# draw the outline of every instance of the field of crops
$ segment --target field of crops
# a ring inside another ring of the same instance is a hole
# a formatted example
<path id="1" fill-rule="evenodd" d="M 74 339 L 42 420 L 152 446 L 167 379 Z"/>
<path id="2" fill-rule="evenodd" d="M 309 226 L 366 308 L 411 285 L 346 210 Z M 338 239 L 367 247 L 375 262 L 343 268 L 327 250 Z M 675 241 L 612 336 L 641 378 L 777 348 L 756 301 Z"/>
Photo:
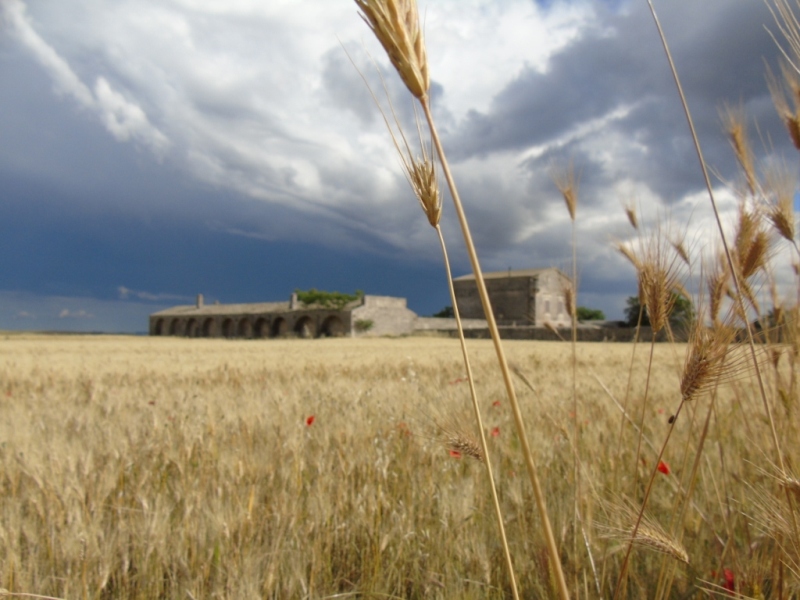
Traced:
<path id="1" fill-rule="evenodd" d="M 501 598 L 507 595 L 507 577 L 482 464 L 453 448 L 452 439 L 474 439 L 468 394 L 457 340 L 438 338 L 241 341 L 120 337 L 7 335 L 0 344 L 0 589 L 63 598 L 279 598 L 298 597 Z M 617 572 L 626 498 L 635 498 L 656 454 L 647 441 L 660 444 L 680 395 L 677 383 L 685 346 L 656 345 L 640 464 L 633 464 L 639 437 L 635 426 L 625 420 L 618 403 L 637 416 L 650 348 L 625 344 L 578 344 L 577 379 L 580 427 L 580 486 L 573 479 L 570 344 L 554 342 L 508 342 L 509 359 L 530 384 L 516 379 L 554 528 L 576 597 L 590 597 Z M 752 419 L 748 378 L 736 381 L 735 394 L 721 392 L 682 537 L 689 563 L 670 561 L 681 594 L 725 582 L 720 573 L 741 573 L 740 555 L 762 550 L 759 528 L 746 519 L 754 492 L 750 485 L 767 478 L 747 461 L 764 465 L 764 419 Z M 504 517 L 522 595 L 527 598 L 551 596 L 546 553 L 490 341 L 469 342 Z M 680 417 L 649 505 L 654 518 L 671 513 L 707 404 L 697 403 Z M 644 595 L 663 562 L 662 554 L 643 547 L 634 553 L 630 581 Z M 583 522 L 580 537 L 572 534 L 574 489 L 578 488 Z"/>

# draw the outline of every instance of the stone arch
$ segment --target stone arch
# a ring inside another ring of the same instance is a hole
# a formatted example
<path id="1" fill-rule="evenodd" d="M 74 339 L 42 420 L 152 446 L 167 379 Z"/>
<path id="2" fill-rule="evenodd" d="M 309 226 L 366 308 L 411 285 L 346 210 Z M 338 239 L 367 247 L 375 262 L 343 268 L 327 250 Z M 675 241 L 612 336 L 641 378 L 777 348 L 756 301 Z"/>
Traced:
<path id="1" fill-rule="evenodd" d="M 185 332 L 185 337 L 198 337 L 199 329 L 197 319 L 192 318 L 187 321 Z"/>
<path id="2" fill-rule="evenodd" d="M 217 332 L 216 323 L 212 317 L 207 317 L 203 323 L 202 330 L 202 337 L 216 337 Z"/>
<path id="3" fill-rule="evenodd" d="M 344 323 L 337 315 L 332 315 L 327 317 L 322 324 L 321 330 L 321 334 L 328 337 L 341 337 L 345 335 L 346 331 Z"/>
<path id="4" fill-rule="evenodd" d="M 294 331 L 300 337 L 306 339 L 314 338 L 316 335 L 316 329 L 315 324 L 310 316 L 304 316 L 299 318 L 295 324 Z"/>
<path id="5" fill-rule="evenodd" d="M 164 325 L 164 320 L 160 318 L 155 321 L 154 328 L 154 335 L 159 336 L 163 335 Z"/>
<path id="6" fill-rule="evenodd" d="M 235 332 L 233 320 L 230 318 L 225 318 L 222 323 L 222 333 L 223 337 L 227 338 L 231 338 L 235 336 Z"/>
<path id="7" fill-rule="evenodd" d="M 264 317 L 259 317 L 256 321 L 254 327 L 254 334 L 256 338 L 268 338 L 270 335 L 270 324 L 268 319 Z"/>
<path id="8" fill-rule="evenodd" d="M 169 325 L 168 331 L 168 335 L 173 336 L 177 336 L 179 331 L 179 320 L 177 319 L 172 319 Z"/>
<path id="9" fill-rule="evenodd" d="M 237 331 L 238 337 L 248 339 L 252 337 L 253 329 L 252 324 L 249 318 L 244 317 L 238 321 Z"/>
<path id="10" fill-rule="evenodd" d="M 271 327 L 271 337 L 284 337 L 288 333 L 289 329 L 288 323 L 284 317 L 278 317 L 273 320 Z"/>

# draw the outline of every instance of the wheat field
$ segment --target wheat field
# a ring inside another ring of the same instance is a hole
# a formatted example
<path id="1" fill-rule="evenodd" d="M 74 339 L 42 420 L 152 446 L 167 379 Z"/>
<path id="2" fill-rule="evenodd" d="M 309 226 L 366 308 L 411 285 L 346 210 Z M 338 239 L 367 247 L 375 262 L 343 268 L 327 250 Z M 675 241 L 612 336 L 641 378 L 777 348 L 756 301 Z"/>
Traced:
<path id="1" fill-rule="evenodd" d="M 507 577 L 481 464 L 455 451 L 448 440 L 454 435 L 470 437 L 470 404 L 457 340 L 432 337 L 256 341 L 98 336 L 17 335 L 0 339 L 0 587 L 12 594 L 32 593 L 61 598 L 505 598 Z M 581 478 L 585 544 L 592 549 L 598 581 L 605 577 L 604 564 L 618 558 L 620 543 L 613 534 L 624 511 L 608 504 L 614 494 L 637 495 L 636 469 L 630 467 L 638 436 L 611 396 L 623 403 L 634 345 L 596 343 L 577 345 L 577 385 L 581 406 Z M 717 420 L 685 527 L 689 565 L 680 565 L 675 585 L 685 594 L 711 581 L 720 542 L 753 544 L 759 533 L 751 526 L 744 541 L 727 529 L 748 524 L 719 515 L 721 506 L 739 513 L 749 504 L 743 480 L 764 479 L 747 461 L 764 459 L 759 450 L 763 424 L 748 418 L 747 379 L 717 399 Z M 568 343 L 508 342 L 509 360 L 534 388 L 519 380 L 518 389 L 542 474 L 549 511 L 576 597 L 593 597 L 594 581 L 570 572 L 573 484 Z M 490 341 L 476 340 L 468 343 L 522 597 L 549 597 L 547 559 Z M 660 439 L 678 402 L 683 346 L 657 345 L 644 431 L 647 438 Z M 650 508 L 656 514 L 667 511 L 679 491 L 683 452 L 699 428 L 690 411 L 681 415 L 671 453 L 663 457 L 671 471 L 658 480 Z M 646 598 L 649 573 L 660 564 L 659 554 L 645 551 L 635 555 L 630 576 Z M 634 354 L 630 415 L 643 391 L 648 349 Z M 641 475 L 656 453 L 644 450 Z"/>

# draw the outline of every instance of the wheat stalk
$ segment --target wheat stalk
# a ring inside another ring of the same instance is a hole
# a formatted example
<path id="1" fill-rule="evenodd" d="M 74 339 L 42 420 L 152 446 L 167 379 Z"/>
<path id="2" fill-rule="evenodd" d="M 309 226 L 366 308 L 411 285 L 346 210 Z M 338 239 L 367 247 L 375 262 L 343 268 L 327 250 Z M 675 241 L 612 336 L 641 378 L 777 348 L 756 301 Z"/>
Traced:
<path id="1" fill-rule="evenodd" d="M 455 183 L 433 119 L 428 95 L 429 81 L 427 59 L 414 0 L 354 0 L 362 12 L 362 16 L 386 50 L 392 63 L 409 90 L 419 101 L 425 116 L 433 143 L 449 188 L 474 274 L 478 291 L 492 338 L 526 462 L 546 540 L 555 582 L 562 600 L 569 597 L 560 561 L 560 556 L 553 534 L 535 464 L 505 355 L 469 227 Z"/>
<path id="2" fill-rule="evenodd" d="M 449 259 L 445 241 L 440 225 L 442 210 L 441 195 L 434 161 L 424 142 L 418 118 L 417 124 L 420 152 L 415 155 L 404 133 L 381 75 L 381 79 L 394 122 L 394 129 L 363 74 L 361 75 L 376 105 L 380 111 L 402 163 L 404 174 L 430 225 L 435 229 L 440 244 L 463 358 L 467 375 L 474 414 L 480 435 L 480 444 L 476 443 L 472 436 L 464 435 L 461 427 L 458 431 L 449 431 L 445 437 L 447 447 L 460 455 L 469 456 L 485 464 L 490 485 L 495 512 L 514 598 L 518 599 L 517 583 L 491 463 L 488 459 L 488 447 L 479 406 L 473 373 L 466 345 L 461 318 L 456 299 Z M 394 135 L 396 127 L 400 140 Z M 422 45 L 422 56 L 424 59 L 424 45 Z"/>

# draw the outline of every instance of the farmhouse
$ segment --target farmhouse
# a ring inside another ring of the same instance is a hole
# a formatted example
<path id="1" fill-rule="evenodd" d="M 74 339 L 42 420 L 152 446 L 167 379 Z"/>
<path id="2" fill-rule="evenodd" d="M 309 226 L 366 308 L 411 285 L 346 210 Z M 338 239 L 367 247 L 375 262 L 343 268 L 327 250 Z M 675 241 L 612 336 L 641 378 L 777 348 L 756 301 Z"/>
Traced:
<path id="1" fill-rule="evenodd" d="M 307 338 L 370 335 L 404 335 L 421 331 L 453 331 L 456 327 L 454 319 L 420 317 L 408 308 L 406 298 L 366 295 L 340 308 L 306 305 L 298 301 L 296 293 L 286 302 L 239 304 L 205 304 L 201 294 L 195 304 L 174 307 L 149 315 L 149 333 L 153 336 L 167 336 L 252 339 L 257 338 L 299 337 Z M 560 327 L 571 324 L 565 301 L 565 291 L 570 279 L 556 268 L 484 273 L 487 289 L 499 327 L 542 328 L 547 323 Z M 456 298 L 465 329 L 480 331 L 487 327 L 473 274 L 454 279 Z"/>
<path id="2" fill-rule="evenodd" d="M 565 327 L 571 325 L 565 299 L 570 279 L 557 268 L 544 268 L 542 269 L 512 270 L 484 273 L 485 282 L 498 326 L 525 326 L 542 327 L 548 323 L 558 327 Z M 454 289 L 459 310 L 463 318 L 483 318 L 483 312 L 474 275 L 470 274 L 454 279 Z"/>
<path id="3" fill-rule="evenodd" d="M 288 302 L 240 304 L 205 304 L 202 295 L 198 295 L 195 305 L 177 306 L 152 314 L 149 319 L 149 334 L 155 336 L 172 336 L 226 338 L 325 337 L 350 336 L 362 333 L 373 335 L 399 335 L 411 333 L 418 316 L 408 308 L 406 298 L 366 295 L 340 309 L 306 306 L 299 302 L 295 293 Z"/>

